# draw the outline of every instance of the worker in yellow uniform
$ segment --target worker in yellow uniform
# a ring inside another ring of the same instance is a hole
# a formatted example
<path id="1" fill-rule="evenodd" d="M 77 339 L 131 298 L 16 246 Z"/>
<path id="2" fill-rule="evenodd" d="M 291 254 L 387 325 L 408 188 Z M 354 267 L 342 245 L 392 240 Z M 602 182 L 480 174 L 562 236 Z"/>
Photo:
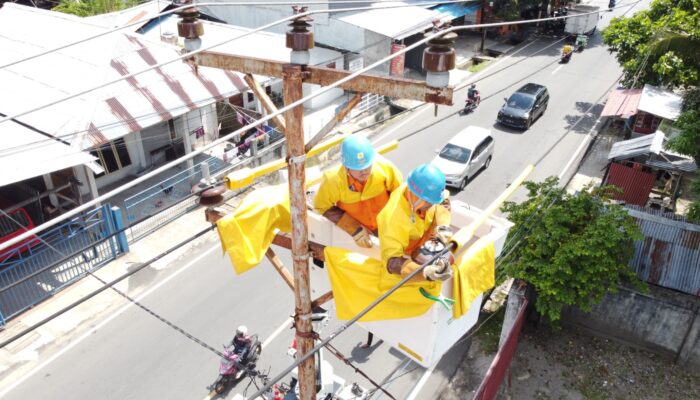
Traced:
<path id="1" fill-rule="evenodd" d="M 377 217 L 382 261 L 388 272 L 405 277 L 421 266 L 411 259 L 411 254 L 429 239 L 435 237 L 447 244 L 453 234 L 450 227 L 451 218 L 445 183 L 445 176 L 439 169 L 429 164 L 423 164 L 414 169 L 409 175 L 406 182 L 393 191 L 387 204 Z M 424 269 L 414 280 L 442 281 L 452 277 L 452 271 L 448 262 L 442 259 L 438 259 Z"/>
<path id="2" fill-rule="evenodd" d="M 372 247 L 371 235 L 377 233 L 377 216 L 389 199 L 390 193 L 402 183 L 403 178 L 401 173 L 392 163 L 376 153 L 371 144 L 365 137 L 353 135 L 345 139 L 341 146 L 341 152 L 342 164 L 325 173 L 322 181 L 314 197 L 314 207 L 316 211 L 332 221 L 340 228 L 352 236 L 358 246 L 366 248 Z"/>

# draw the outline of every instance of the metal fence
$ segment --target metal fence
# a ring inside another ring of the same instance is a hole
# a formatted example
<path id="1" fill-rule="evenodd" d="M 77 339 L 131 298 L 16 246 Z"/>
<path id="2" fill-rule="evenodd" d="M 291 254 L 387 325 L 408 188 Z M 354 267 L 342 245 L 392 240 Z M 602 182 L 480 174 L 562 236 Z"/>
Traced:
<path id="1" fill-rule="evenodd" d="M 130 243 L 134 242 L 142 238 L 179 217 L 194 209 L 198 206 L 198 198 L 191 194 L 191 187 L 202 178 L 201 163 L 176 175 L 156 184 L 141 192 L 125 200 L 125 208 L 130 229 L 127 232 L 127 238 Z M 212 157 L 205 161 L 209 164 L 211 176 L 217 177 L 230 173 L 234 169 L 267 159 L 284 145 L 286 141 L 277 139 L 276 143 L 271 143 L 258 151 L 257 145 L 251 157 L 243 159 L 237 158 L 231 163 L 225 162 L 218 158 Z M 167 203 L 162 199 L 164 194 L 163 189 L 173 187 L 171 192 L 165 195 L 168 199 Z"/>
<path id="2" fill-rule="evenodd" d="M 634 243 L 635 252 L 628 265 L 636 272 L 639 278 L 650 283 L 700 297 L 700 225 L 688 222 L 682 217 L 674 214 L 631 205 L 627 205 L 628 213 L 636 219 L 644 238 Z"/>
<path id="3" fill-rule="evenodd" d="M 124 201 L 127 224 L 132 228 L 127 236 L 129 241 L 132 242 L 140 239 L 167 223 L 178 216 L 182 215 L 197 205 L 191 193 L 191 187 L 202 179 L 202 171 L 201 162 L 192 167 L 167 178 L 128 198 Z M 231 166 L 217 157 L 210 157 L 205 161 L 213 175 Z"/>
<path id="4" fill-rule="evenodd" d="M 491 400 L 495 398 L 510 366 L 519 342 L 519 338 L 528 304 L 528 300 L 525 298 L 519 309 L 515 320 L 509 332 L 505 341 L 498 351 L 472 400 Z"/>
<path id="5" fill-rule="evenodd" d="M 43 241 L 29 257 L 8 259 L 0 263 L 0 307 L 1 323 L 44 300 L 87 273 L 111 261 L 124 251 L 123 243 L 115 233 L 120 225 L 114 218 L 119 218 L 119 211 L 112 211 L 108 204 L 68 221 L 52 229 L 41 236 Z"/>

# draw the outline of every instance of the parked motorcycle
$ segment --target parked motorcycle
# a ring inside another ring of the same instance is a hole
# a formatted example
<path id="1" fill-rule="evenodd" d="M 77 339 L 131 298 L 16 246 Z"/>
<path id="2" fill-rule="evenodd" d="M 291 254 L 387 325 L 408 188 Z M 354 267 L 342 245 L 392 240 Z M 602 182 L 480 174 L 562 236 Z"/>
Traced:
<path id="1" fill-rule="evenodd" d="M 226 390 L 229 385 L 234 384 L 246 375 L 247 373 L 255 368 L 255 364 L 261 353 L 262 347 L 257 334 L 250 335 L 251 343 L 248 351 L 241 360 L 240 357 L 240 349 L 236 347 L 233 341 L 228 346 L 224 345 L 223 357 L 221 359 L 219 369 L 219 375 L 215 382 L 211 385 L 211 389 L 218 394 Z"/>
<path id="2" fill-rule="evenodd" d="M 480 92 L 474 88 L 474 84 L 470 89 L 473 93 L 472 96 L 468 96 L 465 102 L 464 107 L 460 110 L 459 115 L 465 115 L 475 110 L 479 106 L 480 102 Z"/>
<path id="3" fill-rule="evenodd" d="M 587 45 L 588 37 L 584 34 L 580 34 L 576 36 L 575 45 L 575 47 L 577 52 L 582 52 Z"/>

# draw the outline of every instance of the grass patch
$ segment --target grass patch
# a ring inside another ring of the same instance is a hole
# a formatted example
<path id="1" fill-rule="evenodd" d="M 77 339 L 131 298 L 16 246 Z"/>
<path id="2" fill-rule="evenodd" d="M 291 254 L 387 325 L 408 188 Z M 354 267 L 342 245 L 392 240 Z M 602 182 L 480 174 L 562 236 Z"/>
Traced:
<path id="1" fill-rule="evenodd" d="M 477 331 L 476 336 L 478 338 L 482 351 L 486 354 L 492 354 L 497 351 L 500 338 L 501 329 L 504 317 L 505 307 L 501 307 L 494 315 L 487 317 L 488 319 L 481 328 Z"/>
<path id="2" fill-rule="evenodd" d="M 471 65 L 468 69 L 469 72 L 476 73 L 482 70 L 487 66 L 489 65 L 491 61 L 482 61 L 484 62 L 479 62 L 481 63 Z"/>

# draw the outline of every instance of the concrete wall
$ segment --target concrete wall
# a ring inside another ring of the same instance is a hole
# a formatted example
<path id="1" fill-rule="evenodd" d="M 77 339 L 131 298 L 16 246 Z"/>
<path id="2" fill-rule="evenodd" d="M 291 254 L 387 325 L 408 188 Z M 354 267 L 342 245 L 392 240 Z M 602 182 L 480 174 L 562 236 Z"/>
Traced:
<path id="1" fill-rule="evenodd" d="M 599 305 L 595 306 L 591 313 L 586 313 L 574 308 L 566 308 L 562 315 L 562 322 L 600 336 L 606 337 L 671 358 L 683 365 L 700 366 L 700 298 L 655 288 L 648 295 L 626 288 L 621 288 L 617 294 L 608 294 Z"/>

